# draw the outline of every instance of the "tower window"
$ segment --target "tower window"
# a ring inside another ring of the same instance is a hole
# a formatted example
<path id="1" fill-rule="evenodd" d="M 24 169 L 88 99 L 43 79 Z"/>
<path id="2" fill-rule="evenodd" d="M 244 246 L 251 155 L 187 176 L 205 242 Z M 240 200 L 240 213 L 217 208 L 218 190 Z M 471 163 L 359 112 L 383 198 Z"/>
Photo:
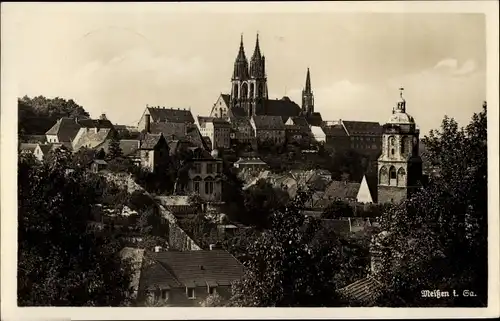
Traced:
<path id="1" fill-rule="evenodd" d="M 390 175 L 390 179 L 396 179 L 396 172 L 394 168 L 391 168 Z"/>
<path id="2" fill-rule="evenodd" d="M 395 153 L 395 151 L 393 147 L 391 150 L 391 155 L 394 155 Z"/>

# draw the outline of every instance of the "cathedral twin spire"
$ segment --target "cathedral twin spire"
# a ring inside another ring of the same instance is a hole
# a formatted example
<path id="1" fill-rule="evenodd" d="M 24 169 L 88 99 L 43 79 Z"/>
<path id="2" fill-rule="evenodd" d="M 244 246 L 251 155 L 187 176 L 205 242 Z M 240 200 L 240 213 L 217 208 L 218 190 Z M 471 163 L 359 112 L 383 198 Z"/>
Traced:
<path id="1" fill-rule="evenodd" d="M 246 57 L 243 42 L 243 35 L 241 35 L 240 46 L 238 54 L 236 59 L 235 64 L 233 75 L 233 79 L 238 79 L 242 80 L 250 78 L 265 78 L 265 57 L 261 53 L 259 42 L 259 37 L 257 33 L 256 45 L 250 63 L 250 68 Z"/>

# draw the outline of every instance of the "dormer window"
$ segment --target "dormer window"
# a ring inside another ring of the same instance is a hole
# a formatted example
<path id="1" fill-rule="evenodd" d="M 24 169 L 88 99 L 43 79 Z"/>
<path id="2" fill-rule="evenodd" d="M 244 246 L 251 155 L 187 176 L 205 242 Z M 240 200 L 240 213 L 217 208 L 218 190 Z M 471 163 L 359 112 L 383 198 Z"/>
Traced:
<path id="1" fill-rule="evenodd" d="M 216 294 L 216 287 L 214 286 L 208 286 L 208 293 L 209 295 L 213 295 Z"/>

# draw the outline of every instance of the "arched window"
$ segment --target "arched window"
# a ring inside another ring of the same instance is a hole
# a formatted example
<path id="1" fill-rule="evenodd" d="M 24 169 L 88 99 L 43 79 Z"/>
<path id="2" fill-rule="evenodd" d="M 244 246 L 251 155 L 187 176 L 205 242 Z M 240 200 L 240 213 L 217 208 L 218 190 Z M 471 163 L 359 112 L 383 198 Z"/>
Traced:
<path id="1" fill-rule="evenodd" d="M 396 170 L 394 166 L 391 166 L 389 170 L 389 185 L 397 185 L 397 175 Z"/>
<path id="2" fill-rule="evenodd" d="M 212 176 L 207 176 L 209 177 L 206 177 L 204 181 L 205 181 L 205 194 L 210 195 L 212 195 L 214 192 L 214 178 L 210 177 Z"/>
<path id="3" fill-rule="evenodd" d="M 250 86 L 250 96 L 248 97 L 253 98 L 254 96 L 254 92 L 255 88 L 253 87 L 255 87 L 254 83 L 251 83 Z"/>
<path id="4" fill-rule="evenodd" d="M 241 98 L 248 98 L 248 85 L 247 83 L 243 83 L 242 87 L 241 88 Z"/>
<path id="5" fill-rule="evenodd" d="M 401 154 L 407 154 L 407 138 L 405 135 L 403 138 L 402 136 L 401 143 Z"/>
<path id="6" fill-rule="evenodd" d="M 401 167 L 398 171 L 397 174 L 397 182 L 398 186 L 402 186 L 406 185 L 406 173 L 405 169 Z"/>
<path id="7" fill-rule="evenodd" d="M 395 154 L 395 138 L 394 136 L 390 136 L 388 139 L 388 141 L 389 155 L 392 156 Z"/>
<path id="8" fill-rule="evenodd" d="M 233 89 L 234 95 L 235 98 L 239 98 L 239 89 L 237 84 L 234 85 L 234 91 Z"/>
<path id="9" fill-rule="evenodd" d="M 200 185 L 202 180 L 200 176 L 197 176 L 193 178 L 193 191 L 197 194 L 201 193 L 200 192 Z"/>
<path id="10" fill-rule="evenodd" d="M 386 167 L 384 166 L 382 166 L 379 172 L 379 184 L 383 185 L 387 185 L 389 181 L 388 171 Z"/>

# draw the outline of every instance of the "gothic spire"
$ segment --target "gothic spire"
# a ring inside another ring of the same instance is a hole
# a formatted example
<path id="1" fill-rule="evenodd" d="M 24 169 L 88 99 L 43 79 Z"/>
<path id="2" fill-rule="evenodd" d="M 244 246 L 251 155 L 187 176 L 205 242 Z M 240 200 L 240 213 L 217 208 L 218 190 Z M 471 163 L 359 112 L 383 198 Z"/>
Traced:
<path id="1" fill-rule="evenodd" d="M 310 71 L 308 67 L 307 69 L 306 82 L 305 86 L 305 90 L 308 94 L 309 93 L 311 92 L 311 88 Z"/>
<path id="2" fill-rule="evenodd" d="M 255 47 L 254 52 L 252 57 L 252 61 L 253 60 L 261 59 L 261 55 L 259 41 L 259 35 L 257 32 L 257 35 Z"/>
<path id="3" fill-rule="evenodd" d="M 243 34 L 241 34 L 240 45 L 238 54 L 235 61 L 233 75 L 233 79 L 244 79 L 248 78 L 248 61 L 245 54 L 243 42 Z"/>

